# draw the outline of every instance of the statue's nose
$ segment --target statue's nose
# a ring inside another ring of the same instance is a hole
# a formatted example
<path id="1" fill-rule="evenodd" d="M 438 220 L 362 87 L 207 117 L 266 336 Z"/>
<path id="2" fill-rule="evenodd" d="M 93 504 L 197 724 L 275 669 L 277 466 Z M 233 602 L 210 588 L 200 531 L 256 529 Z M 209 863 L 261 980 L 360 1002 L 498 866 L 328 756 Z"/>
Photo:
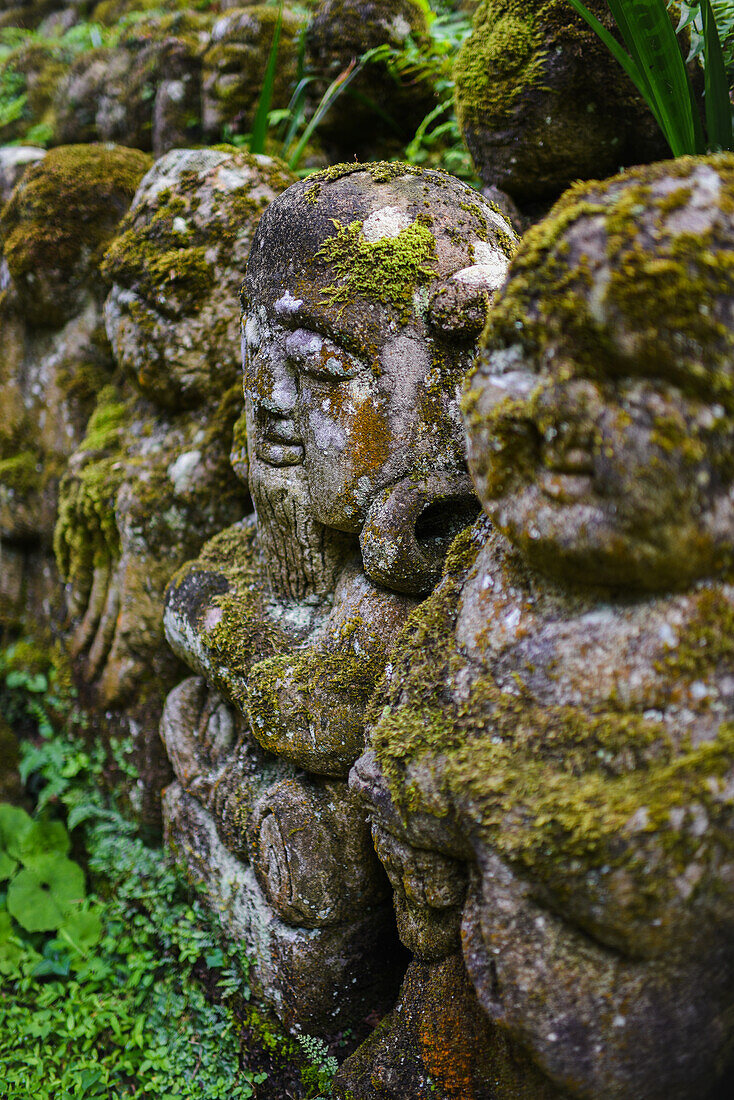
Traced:
<path id="1" fill-rule="evenodd" d="M 254 404 L 262 410 L 280 418 L 290 418 L 295 408 L 298 394 L 295 375 L 287 362 L 283 349 L 278 346 L 260 349 L 251 361 L 247 379 L 247 387 Z"/>

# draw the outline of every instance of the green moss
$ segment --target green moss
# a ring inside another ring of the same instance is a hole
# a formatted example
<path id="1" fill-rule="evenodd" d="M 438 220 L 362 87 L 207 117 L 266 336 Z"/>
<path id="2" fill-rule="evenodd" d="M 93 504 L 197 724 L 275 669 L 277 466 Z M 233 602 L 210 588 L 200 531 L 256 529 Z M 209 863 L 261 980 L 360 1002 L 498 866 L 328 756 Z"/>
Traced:
<path id="1" fill-rule="evenodd" d="M 237 524 L 219 533 L 204 546 L 193 567 L 197 573 L 212 573 L 224 583 L 225 590 L 213 598 L 214 606 L 222 610 L 220 620 L 210 629 L 202 627 L 205 644 L 211 655 L 211 662 L 222 677 L 220 685 L 244 712 L 247 700 L 245 682 L 248 671 L 254 662 L 286 651 L 292 644 L 290 638 L 266 613 L 269 594 L 253 524 Z M 190 564 L 172 578 L 170 587 L 173 591 L 193 568 Z"/>
<path id="2" fill-rule="evenodd" d="M 461 129 L 484 124 L 499 129 L 511 119 L 529 90 L 543 94 L 548 68 L 546 62 L 560 52 L 573 53 L 593 67 L 593 62 L 606 61 L 603 50 L 595 35 L 565 0 L 484 0 L 478 6 L 473 19 L 472 32 L 460 49 L 454 70 L 457 115 Z M 620 69 L 612 78 L 615 96 L 620 91 L 624 100 L 634 102 L 635 91 Z M 609 29 L 612 25 L 606 5 L 598 0 L 589 0 L 589 8 Z"/>
<path id="3" fill-rule="evenodd" d="M 118 398 L 117 390 L 112 386 L 107 386 L 99 393 L 97 405 L 89 420 L 84 439 L 81 445 L 83 449 L 93 451 L 104 450 L 118 443 L 119 430 L 124 427 L 126 416 L 126 403 Z"/>
<path id="4" fill-rule="evenodd" d="M 734 654 L 734 607 L 711 590 L 703 589 L 695 596 L 695 611 L 682 630 L 675 647 L 657 666 L 659 672 L 666 671 L 673 678 L 687 681 L 706 677 L 723 662 L 730 662 Z"/>
<path id="5" fill-rule="evenodd" d="M 628 902 L 640 920 L 660 922 L 667 899 L 675 893 L 674 879 L 694 859 L 705 861 L 700 838 L 672 824 L 678 813 L 698 803 L 709 817 L 711 839 L 730 847 L 724 831 L 732 800 L 721 793 L 734 751 L 734 724 L 724 721 L 713 738 L 697 745 L 672 737 L 663 721 L 632 710 L 613 696 L 594 706 L 549 705 L 540 701 L 518 673 L 513 684 L 500 686 L 491 669 L 473 670 L 470 691 L 459 694 L 452 686 L 466 682 L 467 662 L 455 639 L 460 593 L 486 529 L 481 525 L 456 539 L 441 586 L 411 616 L 391 655 L 391 680 L 375 693 L 366 725 L 373 727 L 371 740 L 394 800 L 405 816 L 419 811 L 437 817 L 460 811 L 470 832 L 535 881 L 548 881 L 556 892 L 569 889 L 569 899 L 586 873 L 622 869 L 632 877 L 640 893 Z M 734 610 L 712 591 L 699 592 L 696 609 L 675 650 L 659 664 L 666 685 L 673 677 L 706 678 L 734 652 Z M 420 775 L 432 777 L 425 787 Z"/>
<path id="6" fill-rule="evenodd" d="M 59 147 L 50 151 L 43 160 L 29 168 L 0 216 L 0 227 L 5 257 L 15 283 L 27 281 L 32 284 L 40 269 L 73 273 L 90 256 L 92 264 L 100 261 L 102 252 L 128 207 L 143 175 L 151 163 L 150 158 L 137 151 L 113 146 L 82 145 Z"/>
<path id="7" fill-rule="evenodd" d="M 309 185 L 305 192 L 305 200 L 310 203 L 315 204 L 319 199 L 323 185 L 331 183 L 357 173 L 367 172 L 370 176 L 374 183 L 386 183 L 398 178 L 408 175 L 418 175 L 424 170 L 417 166 L 399 161 L 379 161 L 363 163 L 343 163 L 330 166 L 315 173 L 309 177 Z"/>
<path id="8" fill-rule="evenodd" d="M 186 310 L 196 309 L 210 295 L 215 277 L 212 258 L 244 235 L 251 235 L 258 218 L 268 204 L 258 185 L 264 183 L 278 193 L 295 180 L 282 161 L 263 166 L 250 154 L 232 149 L 232 169 L 251 169 L 252 181 L 232 190 L 214 190 L 203 217 L 199 212 L 206 175 L 198 172 L 182 172 L 173 190 L 165 189 L 137 204 L 126 217 L 117 236 L 105 255 L 101 270 L 106 281 L 135 289 L 150 300 L 170 295 Z M 140 312 L 139 321 L 145 326 L 145 316 Z"/>
<path id="9" fill-rule="evenodd" d="M 126 419 L 126 407 L 113 387 L 108 387 L 100 393 L 97 406 L 90 419 L 80 450 L 99 456 L 107 451 L 113 453 L 86 463 L 77 471 L 66 475 L 62 482 L 57 519 L 54 532 L 54 551 L 61 576 L 74 584 L 81 593 L 86 594 L 91 586 L 94 570 L 119 557 L 119 536 L 115 514 L 116 495 L 124 477 L 124 467 L 119 450 Z"/>
<path id="10" fill-rule="evenodd" d="M 0 461 L 0 486 L 22 495 L 30 494 L 40 489 L 43 479 L 40 457 L 37 452 L 25 451 Z"/>
<path id="11" fill-rule="evenodd" d="M 344 306 L 358 297 L 391 306 L 398 312 L 405 323 L 412 313 L 412 300 L 415 289 L 437 278 L 437 259 L 435 238 L 429 228 L 417 221 L 402 229 L 397 236 L 369 243 L 363 235 L 361 222 L 355 221 L 346 227 L 334 219 L 337 233 L 322 244 L 315 257 L 325 260 L 335 271 L 341 282 L 324 287 L 322 293 L 330 304 Z"/>
<path id="12" fill-rule="evenodd" d="M 726 314 L 734 280 L 734 263 L 727 229 L 734 199 L 734 155 L 721 154 L 707 158 L 683 158 L 635 169 L 601 183 L 576 184 L 558 202 L 549 216 L 526 233 L 511 268 L 510 276 L 491 311 L 482 344 L 493 349 L 521 343 L 530 358 L 540 358 L 548 346 L 554 347 L 554 360 L 561 372 L 570 361 L 593 377 L 610 369 L 625 370 L 625 358 L 617 335 L 624 331 L 634 340 L 635 372 L 668 378 L 685 391 L 716 397 L 731 411 L 734 407 L 734 380 L 730 365 L 734 356 L 734 336 Z M 668 221 L 690 200 L 690 174 L 707 163 L 721 180 L 718 219 L 699 233 L 672 231 Z M 588 258 L 569 254 L 568 236 L 579 222 L 592 218 L 604 224 L 599 237 L 610 276 L 604 288 L 604 321 L 592 307 L 594 279 Z M 680 188 L 657 196 L 654 185 L 665 178 L 680 179 Z M 465 402 L 470 417 L 476 401 L 470 393 Z"/>

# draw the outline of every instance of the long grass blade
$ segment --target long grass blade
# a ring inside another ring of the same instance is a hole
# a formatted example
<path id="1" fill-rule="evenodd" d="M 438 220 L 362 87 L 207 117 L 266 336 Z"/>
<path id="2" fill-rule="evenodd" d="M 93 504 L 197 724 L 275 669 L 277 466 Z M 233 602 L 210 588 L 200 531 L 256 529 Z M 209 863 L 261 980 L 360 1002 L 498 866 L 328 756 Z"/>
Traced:
<path id="1" fill-rule="evenodd" d="M 281 156 L 287 160 L 287 152 L 294 140 L 299 127 L 302 121 L 305 108 L 305 92 L 307 87 L 316 78 L 312 76 L 304 76 L 297 84 L 291 97 L 288 108 L 290 119 L 283 143 Z"/>
<path id="2" fill-rule="evenodd" d="M 257 109 L 254 120 L 249 147 L 249 151 L 254 154 L 264 153 L 268 124 L 268 118 L 270 111 L 276 72 L 277 57 L 282 25 L 283 4 L 281 0 L 265 72 Z"/>
<path id="3" fill-rule="evenodd" d="M 663 131 L 675 156 L 703 152 L 694 119 L 694 99 L 688 75 L 664 0 L 607 0 L 615 21 L 623 20 L 620 30 L 631 53 L 647 76 L 663 126 Z"/>
<path id="4" fill-rule="evenodd" d="M 708 144 L 711 149 L 731 150 L 734 146 L 732 131 L 732 114 L 723 52 L 710 0 L 701 0 L 705 64 L 705 109 Z"/>

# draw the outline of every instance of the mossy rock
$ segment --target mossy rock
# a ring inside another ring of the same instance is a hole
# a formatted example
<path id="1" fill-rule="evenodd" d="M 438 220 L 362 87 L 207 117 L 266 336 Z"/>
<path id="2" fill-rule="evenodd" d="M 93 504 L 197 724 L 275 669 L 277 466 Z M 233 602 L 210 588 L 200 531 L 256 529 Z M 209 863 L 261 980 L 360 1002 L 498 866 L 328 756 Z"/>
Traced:
<path id="1" fill-rule="evenodd" d="M 94 287 L 100 296 L 103 288 L 98 275 L 98 266 L 105 248 L 130 204 L 140 181 L 151 160 L 138 151 L 117 147 L 93 145 L 58 147 L 27 171 L 0 217 L 0 229 L 5 259 L 23 310 L 28 319 L 43 327 L 57 327 L 74 312 L 83 289 Z"/>
<path id="2" fill-rule="evenodd" d="M 229 148 L 173 150 L 158 160 L 141 185 L 137 198 L 104 260 L 103 275 L 114 287 L 105 307 L 108 330 L 118 363 L 141 391 L 166 408 L 213 406 L 240 373 L 238 292 L 257 222 L 265 207 L 294 180 L 283 163 Z"/>
<path id="3" fill-rule="evenodd" d="M 472 33 L 462 46 L 455 65 L 456 105 L 459 124 L 483 182 L 500 187 L 522 204 L 554 198 L 575 179 L 609 175 L 622 165 L 651 161 L 666 154 L 666 144 L 642 98 L 607 49 L 566 0 L 482 0 L 475 13 Z M 610 32 L 616 26 L 604 0 L 590 0 L 589 7 Z"/>
<path id="4" fill-rule="evenodd" d="M 734 194 L 734 159 L 729 153 L 707 158 L 683 158 L 629 171 L 601 184 L 576 185 L 527 237 L 490 319 L 477 375 L 470 381 L 465 403 L 473 477 L 487 509 L 538 569 L 569 580 L 650 589 L 680 588 L 698 578 L 717 573 L 732 561 L 728 495 L 732 474 L 732 415 L 734 411 L 734 341 L 730 321 L 734 289 L 730 211 Z M 585 449 L 594 474 L 587 503 L 598 509 L 582 530 L 573 526 L 580 514 L 552 506 L 528 526 L 518 519 L 529 485 L 559 469 L 544 434 L 556 429 L 560 405 L 575 393 L 564 420 L 586 434 Z M 498 370 L 509 377 L 500 402 L 489 380 Z"/>
<path id="5" fill-rule="evenodd" d="M 253 4 L 247 7 L 228 9 L 213 27 L 209 47 L 202 57 L 202 119 L 205 138 L 210 142 L 220 141 L 228 134 L 244 134 L 251 130 L 258 104 L 280 9 L 276 5 Z M 286 108 L 297 78 L 299 34 L 303 26 L 303 17 L 299 12 L 285 7 L 282 12 L 277 65 L 271 100 L 271 109 Z"/>

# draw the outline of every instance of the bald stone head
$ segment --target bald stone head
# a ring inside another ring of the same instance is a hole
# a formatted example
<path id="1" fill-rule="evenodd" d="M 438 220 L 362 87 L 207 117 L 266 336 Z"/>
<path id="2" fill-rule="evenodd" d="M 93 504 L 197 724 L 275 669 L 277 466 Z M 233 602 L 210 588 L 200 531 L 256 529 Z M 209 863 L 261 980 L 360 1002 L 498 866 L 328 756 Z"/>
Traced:
<path id="1" fill-rule="evenodd" d="M 441 173 L 392 164 L 332 168 L 293 185 L 269 207 L 258 226 L 245 279 L 245 381 L 251 461 L 250 480 L 255 489 L 288 473 L 307 480 L 313 517 L 327 528 L 360 534 L 375 501 L 407 478 L 449 482 L 463 471 L 463 433 L 458 412 L 458 392 L 485 318 L 487 305 L 504 278 L 516 236 L 503 216 L 466 185 Z"/>

